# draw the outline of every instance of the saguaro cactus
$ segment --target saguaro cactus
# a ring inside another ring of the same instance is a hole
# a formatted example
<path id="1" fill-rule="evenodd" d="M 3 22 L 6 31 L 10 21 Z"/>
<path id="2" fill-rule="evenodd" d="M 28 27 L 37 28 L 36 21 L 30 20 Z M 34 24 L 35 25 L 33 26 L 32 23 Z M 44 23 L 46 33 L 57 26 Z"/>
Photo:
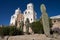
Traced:
<path id="1" fill-rule="evenodd" d="M 46 12 L 46 8 L 44 4 L 41 4 L 41 5 L 40 9 L 41 7 L 42 18 L 43 26 L 44 32 L 46 35 L 47 36 L 51 37 L 50 36 L 50 32 L 49 23 L 48 16 Z"/>

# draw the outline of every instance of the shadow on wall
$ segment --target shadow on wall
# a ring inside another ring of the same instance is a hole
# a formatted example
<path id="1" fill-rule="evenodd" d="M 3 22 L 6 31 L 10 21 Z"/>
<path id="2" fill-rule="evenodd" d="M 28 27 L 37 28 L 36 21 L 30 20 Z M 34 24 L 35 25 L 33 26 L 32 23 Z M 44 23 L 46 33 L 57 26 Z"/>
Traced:
<path id="1" fill-rule="evenodd" d="M 60 35 L 60 28 L 54 28 L 52 29 L 53 33 L 59 33 Z"/>

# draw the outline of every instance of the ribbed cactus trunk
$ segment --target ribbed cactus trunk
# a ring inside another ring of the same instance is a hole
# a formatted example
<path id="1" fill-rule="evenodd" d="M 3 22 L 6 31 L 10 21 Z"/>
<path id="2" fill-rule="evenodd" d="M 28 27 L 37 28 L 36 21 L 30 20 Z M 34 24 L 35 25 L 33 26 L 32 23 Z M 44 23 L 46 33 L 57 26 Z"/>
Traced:
<path id="1" fill-rule="evenodd" d="M 46 12 L 46 9 L 44 4 L 41 5 L 41 6 L 42 18 L 43 26 L 44 32 L 46 35 L 46 36 L 50 37 L 50 32 L 49 21 L 48 16 Z"/>

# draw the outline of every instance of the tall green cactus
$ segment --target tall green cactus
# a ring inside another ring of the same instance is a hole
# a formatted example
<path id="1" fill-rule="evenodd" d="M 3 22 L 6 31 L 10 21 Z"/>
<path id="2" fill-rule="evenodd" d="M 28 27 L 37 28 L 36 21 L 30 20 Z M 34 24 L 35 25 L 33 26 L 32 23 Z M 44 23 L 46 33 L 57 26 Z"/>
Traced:
<path id="1" fill-rule="evenodd" d="M 48 35 L 50 38 L 50 33 L 49 22 L 48 16 L 46 12 L 46 9 L 44 4 L 41 4 L 41 5 L 40 9 L 41 7 L 42 18 L 43 26 L 44 32 L 46 35 L 47 37 Z"/>

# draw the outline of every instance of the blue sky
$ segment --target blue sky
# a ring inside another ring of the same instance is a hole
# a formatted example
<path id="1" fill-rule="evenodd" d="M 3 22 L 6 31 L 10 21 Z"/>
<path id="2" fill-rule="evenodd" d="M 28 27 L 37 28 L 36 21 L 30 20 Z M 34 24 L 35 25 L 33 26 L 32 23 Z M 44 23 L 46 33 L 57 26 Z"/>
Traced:
<path id="1" fill-rule="evenodd" d="M 20 8 L 23 14 L 24 9 L 25 10 L 28 3 L 33 3 L 34 5 L 34 9 L 37 13 L 37 18 L 39 19 L 41 15 L 40 6 L 41 4 L 45 4 L 46 6 L 47 12 L 50 18 L 50 16 L 60 15 L 60 0 L 0 0 L 0 26 L 1 24 L 5 25 L 9 25 L 10 19 L 12 14 L 13 15 L 15 11 L 18 7 Z"/>

